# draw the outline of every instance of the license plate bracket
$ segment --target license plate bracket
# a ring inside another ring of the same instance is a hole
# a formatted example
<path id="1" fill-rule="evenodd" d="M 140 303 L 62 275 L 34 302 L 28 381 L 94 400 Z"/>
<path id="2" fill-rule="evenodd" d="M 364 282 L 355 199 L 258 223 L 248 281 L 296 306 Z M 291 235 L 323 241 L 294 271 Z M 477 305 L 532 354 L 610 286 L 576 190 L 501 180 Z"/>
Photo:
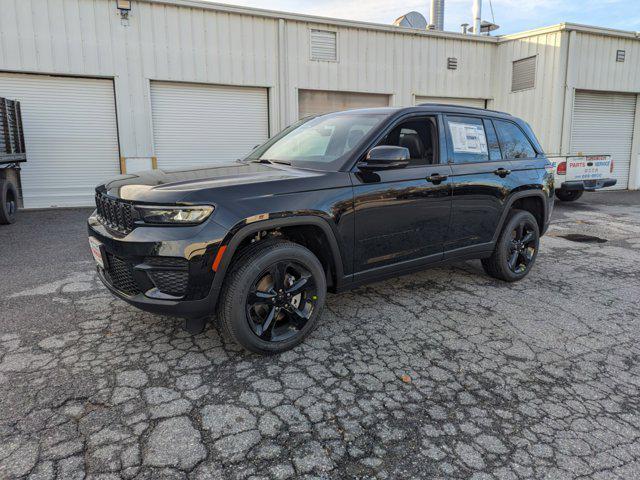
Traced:
<path id="1" fill-rule="evenodd" d="M 89 243 L 91 252 L 94 259 L 96 263 L 101 269 L 105 269 L 105 261 L 106 257 L 104 249 L 104 245 L 98 240 L 94 237 L 89 237 Z"/>

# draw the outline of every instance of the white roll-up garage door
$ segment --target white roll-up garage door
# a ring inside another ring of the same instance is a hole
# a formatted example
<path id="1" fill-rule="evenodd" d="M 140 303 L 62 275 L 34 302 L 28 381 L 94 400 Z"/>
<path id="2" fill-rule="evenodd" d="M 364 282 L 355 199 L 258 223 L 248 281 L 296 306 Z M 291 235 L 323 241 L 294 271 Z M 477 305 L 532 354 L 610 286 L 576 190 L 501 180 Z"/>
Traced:
<path id="1" fill-rule="evenodd" d="M 268 137 L 268 97 L 266 88 L 220 86 L 182 83 L 160 82 L 151 82 L 151 96 L 155 153 L 160 168 L 171 169 L 179 169 L 220 164 L 244 157 L 257 145 L 263 143 Z"/>
<path id="2" fill-rule="evenodd" d="M 311 90 L 299 90 L 299 118 L 304 118 L 308 116 L 351 109 L 383 107 L 389 107 L 390 95 L 353 92 L 327 91 Z"/>
<path id="3" fill-rule="evenodd" d="M 36 208 L 56 206 L 87 206 L 93 204 L 94 186 L 119 174 L 119 152 L 116 119 L 114 89 L 112 80 L 0 73 L 0 97 L 20 100 L 28 162 L 22 165 L 22 182 L 25 208 Z"/>
<path id="4" fill-rule="evenodd" d="M 415 101 L 416 105 L 424 103 L 434 103 L 452 105 L 456 105 L 480 108 L 485 108 L 485 99 L 469 98 L 445 97 L 432 97 L 416 96 Z"/>
<path id="5" fill-rule="evenodd" d="M 575 97 L 571 137 L 571 152 L 575 154 L 608 154 L 612 156 L 614 163 L 613 177 L 618 180 L 616 185 L 611 189 L 627 189 L 628 185 L 636 104 L 636 94 L 577 91 Z"/>

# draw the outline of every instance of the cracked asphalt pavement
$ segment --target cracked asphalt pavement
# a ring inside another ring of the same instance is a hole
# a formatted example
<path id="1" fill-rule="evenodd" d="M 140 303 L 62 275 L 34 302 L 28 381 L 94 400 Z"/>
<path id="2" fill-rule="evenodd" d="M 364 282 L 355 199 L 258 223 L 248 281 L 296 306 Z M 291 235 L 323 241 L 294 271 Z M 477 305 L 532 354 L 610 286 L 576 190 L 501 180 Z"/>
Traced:
<path id="1" fill-rule="evenodd" d="M 220 337 L 213 326 L 197 337 L 185 333 L 179 320 L 143 313 L 112 297 L 96 279 L 85 236 L 86 210 L 22 211 L 18 224 L 0 228 L 0 478 L 118 479 L 451 478 L 496 479 L 563 478 L 640 478 L 640 315 L 640 194 L 633 192 L 588 194 L 578 203 L 557 205 L 553 226 L 544 238 L 534 271 L 522 282 L 510 285 L 485 276 L 478 262 L 466 262 L 363 287 L 349 293 L 331 296 L 318 328 L 304 344 L 285 354 L 268 358 L 246 353 Z M 579 243 L 562 237 L 567 234 L 585 234 L 607 239 L 606 243 Z"/>

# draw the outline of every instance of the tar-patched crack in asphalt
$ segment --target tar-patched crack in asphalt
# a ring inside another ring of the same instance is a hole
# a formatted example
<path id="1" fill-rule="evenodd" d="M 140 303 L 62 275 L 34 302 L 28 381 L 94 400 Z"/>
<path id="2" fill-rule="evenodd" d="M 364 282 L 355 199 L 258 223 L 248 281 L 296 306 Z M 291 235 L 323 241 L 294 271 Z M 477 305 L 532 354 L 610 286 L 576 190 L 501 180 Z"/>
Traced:
<path id="1" fill-rule="evenodd" d="M 374 284 L 346 294 L 331 296 L 319 327 L 301 347 L 276 357 L 253 356 L 224 341 L 211 326 L 203 335 L 191 336 L 183 331 L 179 321 L 143 313 L 112 297 L 98 282 L 87 260 L 82 268 L 54 282 L 39 284 L 35 273 L 33 287 L 2 296 L 11 313 L 39 302 L 52 308 L 43 313 L 40 332 L 1 329 L 0 344 L 0 478 L 64 479 L 87 478 L 195 479 L 276 478 L 472 478 L 476 479 L 583 478 L 640 478 L 640 318 L 640 207 L 629 206 L 569 211 L 544 239 L 534 272 L 521 283 L 505 284 L 485 276 L 475 261 Z M 575 243 L 560 237 L 567 232 L 606 237 L 607 244 Z M 48 323 L 63 317 L 65 327 L 48 334 Z"/>

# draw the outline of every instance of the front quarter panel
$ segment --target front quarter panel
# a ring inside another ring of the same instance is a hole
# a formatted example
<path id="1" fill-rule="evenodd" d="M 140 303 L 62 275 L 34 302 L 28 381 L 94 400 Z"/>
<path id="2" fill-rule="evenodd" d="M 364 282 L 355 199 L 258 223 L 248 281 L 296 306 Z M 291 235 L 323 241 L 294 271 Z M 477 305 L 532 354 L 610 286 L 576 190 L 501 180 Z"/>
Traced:
<path id="1" fill-rule="evenodd" d="M 353 208 L 353 189 L 348 172 L 331 172 L 312 177 L 285 181 L 287 185 L 272 185 L 271 190 L 258 189 L 242 194 L 234 190 L 214 192 L 212 200 L 218 207 L 213 219 L 230 232 L 222 243 L 229 244 L 232 238 L 242 232 L 246 235 L 247 227 L 252 226 L 251 230 L 270 229 L 284 224 L 284 219 L 301 219 L 299 224 L 304 224 L 306 219 L 320 219 L 334 238 L 338 248 L 343 275 L 352 274 L 354 221 Z M 225 260 L 231 257 L 225 254 Z"/>

